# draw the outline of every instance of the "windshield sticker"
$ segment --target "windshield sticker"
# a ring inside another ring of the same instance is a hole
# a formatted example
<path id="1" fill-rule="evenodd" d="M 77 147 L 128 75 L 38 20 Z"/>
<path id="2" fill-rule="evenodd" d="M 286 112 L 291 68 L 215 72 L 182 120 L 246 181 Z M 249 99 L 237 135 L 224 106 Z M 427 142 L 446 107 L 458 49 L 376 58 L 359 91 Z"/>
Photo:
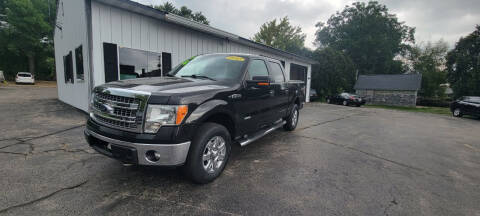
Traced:
<path id="1" fill-rule="evenodd" d="M 182 62 L 182 65 L 186 65 L 187 64 L 197 56 L 194 56 L 190 58 L 185 60 L 186 61 Z"/>
<path id="2" fill-rule="evenodd" d="M 244 61 L 245 59 L 241 57 L 235 56 L 230 56 L 226 57 L 226 59 L 236 61 Z"/>

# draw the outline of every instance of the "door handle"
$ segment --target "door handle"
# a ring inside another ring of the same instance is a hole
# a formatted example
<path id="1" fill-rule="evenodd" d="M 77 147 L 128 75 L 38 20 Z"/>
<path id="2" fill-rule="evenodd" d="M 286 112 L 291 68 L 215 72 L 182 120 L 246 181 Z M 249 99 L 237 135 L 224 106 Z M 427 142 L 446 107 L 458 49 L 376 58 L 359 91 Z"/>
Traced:
<path id="1" fill-rule="evenodd" d="M 227 96 L 231 99 L 238 99 L 242 97 L 242 95 L 240 94 L 233 94 L 229 96 Z"/>

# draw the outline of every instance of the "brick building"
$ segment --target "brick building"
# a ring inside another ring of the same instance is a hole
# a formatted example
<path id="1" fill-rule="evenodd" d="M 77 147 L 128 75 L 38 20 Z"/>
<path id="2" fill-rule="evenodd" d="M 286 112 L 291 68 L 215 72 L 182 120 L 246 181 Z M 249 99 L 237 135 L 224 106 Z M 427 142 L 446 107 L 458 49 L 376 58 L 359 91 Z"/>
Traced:
<path id="1" fill-rule="evenodd" d="M 417 94 L 421 86 L 421 74 L 399 74 L 397 75 L 360 75 L 354 87 L 356 94 L 364 98 L 367 104 L 387 105 L 398 106 L 416 106 Z"/>

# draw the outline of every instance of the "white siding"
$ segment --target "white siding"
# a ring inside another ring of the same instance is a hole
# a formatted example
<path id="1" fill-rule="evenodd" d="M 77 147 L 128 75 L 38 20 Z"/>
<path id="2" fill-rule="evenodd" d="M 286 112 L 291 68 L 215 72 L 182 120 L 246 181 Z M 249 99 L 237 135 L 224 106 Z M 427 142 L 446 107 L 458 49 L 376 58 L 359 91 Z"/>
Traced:
<path id="1" fill-rule="evenodd" d="M 89 58 L 92 59 L 94 86 L 104 84 L 103 43 L 114 43 L 121 47 L 126 47 L 160 53 L 165 51 L 172 54 L 172 67 L 186 59 L 196 55 L 210 53 L 223 53 L 230 52 L 239 53 L 258 54 L 285 61 L 285 69 L 286 79 L 290 78 L 290 62 L 308 67 L 307 78 L 309 82 L 311 68 L 309 64 L 270 53 L 260 49 L 235 42 L 162 21 L 150 17 L 105 5 L 93 0 L 91 4 L 92 36 L 92 56 L 89 56 L 88 38 L 84 1 L 72 0 L 60 0 L 64 2 L 65 12 L 65 18 L 59 16 L 58 21 L 64 23 L 64 28 L 62 32 L 56 29 L 55 41 L 57 76 L 59 87 L 59 99 L 84 110 L 88 109 Z M 65 85 L 63 75 L 63 56 L 81 44 L 83 45 L 84 56 L 85 82 Z M 308 83 L 307 94 L 310 84 Z"/>
<path id="2" fill-rule="evenodd" d="M 285 61 L 293 62 L 307 66 L 307 64 L 304 64 L 254 48 L 250 47 L 189 29 L 160 21 L 149 17 L 110 7 L 97 2 L 93 1 L 92 6 L 97 13 L 92 14 L 92 23 L 99 32 L 94 32 L 93 39 L 94 47 L 102 47 L 103 42 L 115 43 L 119 46 L 156 52 L 167 52 L 172 53 L 172 65 L 175 65 L 190 57 L 195 55 L 209 53 L 226 52 L 259 54 Z M 97 50 L 94 54 L 95 61 L 103 61 L 103 54 Z M 96 85 L 103 83 L 99 81 Z"/>
<path id="3" fill-rule="evenodd" d="M 83 110 L 87 112 L 88 108 L 90 69 L 89 56 L 89 47 L 87 34 L 87 27 L 85 1 L 69 0 L 60 0 L 57 12 L 57 22 L 63 29 L 55 28 L 54 44 L 55 48 L 56 73 L 58 96 L 61 101 Z M 72 52 L 73 62 L 73 69 L 74 83 L 65 83 L 63 57 L 71 51 Z M 80 80 L 76 79 L 76 69 L 75 48 L 80 47 L 78 46 L 82 45 L 83 56 L 84 80 Z"/>

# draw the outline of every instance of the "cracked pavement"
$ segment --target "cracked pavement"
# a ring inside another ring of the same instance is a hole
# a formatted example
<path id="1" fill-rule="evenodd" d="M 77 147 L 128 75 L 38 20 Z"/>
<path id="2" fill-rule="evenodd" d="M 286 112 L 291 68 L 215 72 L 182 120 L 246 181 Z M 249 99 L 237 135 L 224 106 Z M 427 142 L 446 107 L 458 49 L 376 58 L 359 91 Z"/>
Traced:
<path id="1" fill-rule="evenodd" d="M 474 119 L 377 109 L 347 107 L 315 103 L 310 103 L 301 111 L 299 126 L 294 132 L 286 132 L 281 129 L 243 148 L 234 147 L 230 161 L 221 177 L 209 185 L 196 185 L 185 179 L 178 169 L 169 168 L 125 166 L 90 149 L 82 136 L 86 114 L 58 101 L 56 88 L 31 86 L 0 87 L 0 215 L 230 215 L 480 215 L 480 120 Z"/>

